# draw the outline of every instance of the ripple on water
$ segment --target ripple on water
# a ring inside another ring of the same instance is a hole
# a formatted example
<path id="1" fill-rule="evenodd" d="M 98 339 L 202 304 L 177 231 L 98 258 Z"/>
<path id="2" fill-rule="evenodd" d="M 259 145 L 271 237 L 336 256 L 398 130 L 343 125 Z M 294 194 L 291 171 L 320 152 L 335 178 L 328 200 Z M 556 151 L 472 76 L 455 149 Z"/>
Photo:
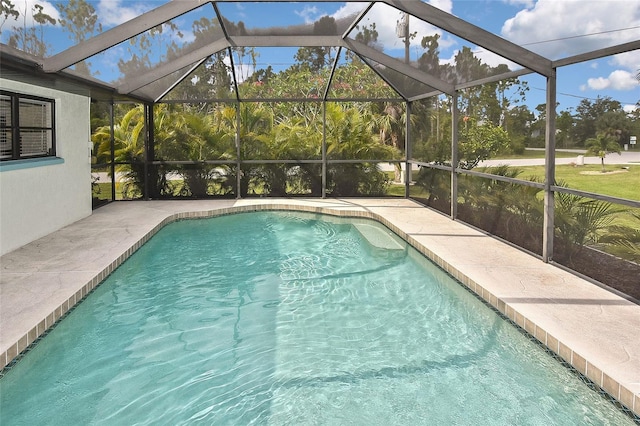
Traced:
<path id="1" fill-rule="evenodd" d="M 126 262 L 0 381 L 0 424 L 9 424 L 344 424 L 625 424 L 631 421 L 608 404 L 431 263 L 424 262 L 408 248 L 384 250 L 362 239 L 359 232 L 339 217 L 325 221 L 318 215 L 264 212 L 226 216 L 210 220 L 177 222 L 165 228 Z"/>

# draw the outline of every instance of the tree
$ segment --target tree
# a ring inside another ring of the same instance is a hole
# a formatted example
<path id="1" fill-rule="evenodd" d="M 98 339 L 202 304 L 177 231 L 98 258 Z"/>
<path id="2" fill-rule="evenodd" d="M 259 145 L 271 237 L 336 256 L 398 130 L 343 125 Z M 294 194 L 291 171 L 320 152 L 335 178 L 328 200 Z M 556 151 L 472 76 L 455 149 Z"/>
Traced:
<path id="1" fill-rule="evenodd" d="M 295 60 L 304 66 L 308 67 L 310 71 L 317 72 L 325 67 L 330 65 L 332 60 L 330 47 L 301 47 L 294 56 Z M 337 34 L 337 25 L 335 19 L 332 17 L 325 15 L 314 23 L 313 35 L 333 35 Z"/>
<path id="2" fill-rule="evenodd" d="M 440 76 L 439 68 L 440 70 L 439 57 L 439 45 L 438 41 L 440 37 L 439 33 L 431 36 L 425 36 L 421 41 L 421 45 L 424 50 L 423 54 L 418 59 L 418 68 L 428 73 L 436 76 Z"/>
<path id="3" fill-rule="evenodd" d="M 56 20 L 44 12 L 44 7 L 37 3 L 32 6 L 31 11 L 32 18 L 38 25 L 38 31 L 35 26 L 27 28 L 27 18 L 26 13 L 23 17 L 23 26 L 14 30 L 14 32 L 9 38 L 8 44 L 13 47 L 36 56 L 45 57 L 49 49 L 49 45 L 44 41 L 44 26 L 48 24 L 55 25 Z M 3 14 L 7 15 L 15 16 L 15 9 L 11 9 L 9 4 L 3 4 Z"/>
<path id="4" fill-rule="evenodd" d="M 368 119 L 356 108 L 342 109 L 339 104 L 331 103 L 327 105 L 327 154 L 330 159 L 341 160 L 361 160 L 387 158 L 392 159 L 398 156 L 398 152 L 390 146 L 383 145 L 376 141 L 371 132 Z M 375 164 L 363 163 L 337 163 L 328 168 L 328 188 L 333 196 L 348 196 L 363 195 L 378 196 L 383 194 L 386 183 L 386 177 Z"/>
<path id="5" fill-rule="evenodd" d="M 567 148 L 573 145 L 572 141 L 575 124 L 574 118 L 569 111 L 564 110 L 559 113 L 556 119 L 556 127 L 557 131 L 556 138 L 556 146 L 562 148 Z"/>
<path id="6" fill-rule="evenodd" d="M 487 100 L 486 109 L 486 118 L 505 129 L 506 131 L 510 131 L 506 117 L 513 104 L 518 103 L 524 104 L 526 98 L 526 94 L 529 90 L 528 84 L 516 78 L 508 78 L 496 82 L 483 85 L 485 96 L 482 98 Z M 491 75 L 499 75 L 509 72 L 509 67 L 505 64 L 501 64 L 489 70 Z"/>
<path id="7" fill-rule="evenodd" d="M 329 98 L 391 98 L 398 97 L 397 93 L 366 64 L 358 58 L 353 56 L 347 55 L 347 63 L 337 67 L 334 74 L 329 91 Z"/>
<path id="8" fill-rule="evenodd" d="M 363 25 L 361 28 L 360 25 L 356 25 L 355 29 L 359 31 L 358 32 L 355 37 L 355 40 L 364 44 L 382 51 L 383 49 L 378 40 L 379 33 L 377 32 L 375 21 L 369 25 Z"/>
<path id="9" fill-rule="evenodd" d="M 602 133 L 614 139 L 619 143 L 623 140 L 627 140 L 630 135 L 631 121 L 626 112 L 621 109 L 620 110 L 608 111 L 599 116 L 596 121 L 596 129 L 598 133 Z"/>
<path id="10" fill-rule="evenodd" d="M 483 63 L 475 56 L 469 47 L 465 46 L 455 55 L 455 65 L 456 83 L 464 83 L 476 80 L 485 77 L 489 75 L 489 66 Z M 459 110 L 466 116 L 471 117 L 475 117 L 480 120 L 486 118 L 480 115 L 479 107 L 484 104 L 480 101 L 482 90 L 482 86 L 476 86 L 460 90 L 459 105 Z"/>
<path id="11" fill-rule="evenodd" d="M 185 107 L 201 112 L 205 112 L 209 104 L 201 101 L 205 99 L 232 99 L 235 95 L 232 89 L 232 80 L 230 67 L 225 64 L 225 59 L 227 55 L 226 51 L 213 54 L 186 78 L 173 88 L 163 99 L 172 100 L 188 100 L 192 99 L 197 101 L 189 104 L 185 104 Z"/>
<path id="12" fill-rule="evenodd" d="M 599 97 L 593 102 L 587 99 L 583 99 L 576 108 L 575 138 L 578 146 L 585 146 L 586 140 L 595 137 L 598 132 L 597 124 L 597 120 L 607 112 L 612 111 L 622 111 L 622 106 L 619 102 L 607 97 L 601 98 Z"/>
<path id="13" fill-rule="evenodd" d="M 603 231 L 609 228 L 618 210 L 611 203 L 587 198 L 564 192 L 556 192 L 556 199 L 554 213 L 554 219 L 560 250 L 556 250 L 556 255 L 571 262 L 572 257 L 582 250 L 584 246 L 590 243 L 597 243 Z M 565 182 L 560 181 L 556 184 L 563 187 L 567 186 Z"/>
<path id="14" fill-rule="evenodd" d="M 9 0 L 0 0 L 0 16 L 4 18 L 0 23 L 0 35 L 2 31 L 2 26 L 8 21 L 11 16 L 16 22 L 20 15 L 18 11 L 15 9 L 15 5 Z"/>
<path id="15" fill-rule="evenodd" d="M 496 126 L 489 122 L 485 122 L 480 125 L 474 118 L 464 117 L 463 121 L 464 123 L 459 136 L 459 163 L 458 167 L 465 169 L 471 169 L 477 166 L 479 162 L 487 159 L 504 149 L 508 146 L 509 140 L 507 133 L 500 127 Z"/>
<path id="16" fill-rule="evenodd" d="M 181 54 L 182 50 L 178 46 L 177 42 L 185 37 L 179 29 L 177 25 L 170 21 L 167 21 L 162 24 L 156 26 L 130 39 L 127 47 L 127 51 L 130 59 L 126 61 L 120 58 L 117 65 L 123 77 L 138 75 L 150 70 L 157 64 Z"/>
<path id="17" fill-rule="evenodd" d="M 321 159 L 322 133 L 318 122 L 306 124 L 302 117 L 292 116 L 278 118 L 278 123 L 274 125 L 266 142 L 266 146 L 269 152 L 269 159 L 295 160 L 316 159 Z M 262 166 L 265 180 L 265 186 L 271 195 L 283 196 L 289 193 L 320 195 L 322 190 L 321 165 L 317 164 L 284 164 L 266 164 Z"/>
<path id="18" fill-rule="evenodd" d="M 546 102 L 542 104 L 538 104 L 535 108 L 537 115 L 531 124 L 531 133 L 530 146 L 537 147 L 544 147 L 546 142 L 546 119 L 547 121 L 546 113 L 547 107 Z"/>
<path id="19" fill-rule="evenodd" d="M 535 116 L 526 105 L 519 105 L 507 110 L 505 118 L 506 127 L 509 133 L 511 150 L 515 153 L 520 153 L 524 152 L 525 147 L 531 145 L 531 127 L 535 119 Z"/>
<path id="20" fill-rule="evenodd" d="M 607 251 L 625 259 L 629 259 L 640 264 L 640 213 L 630 213 L 631 226 L 621 225 L 612 225 L 608 227 L 606 232 L 599 238 L 598 243 L 603 244 L 607 247 Z"/>
<path id="21" fill-rule="evenodd" d="M 56 6 L 61 16 L 58 20 L 59 24 L 68 31 L 69 37 L 76 45 L 98 32 L 102 32 L 102 27 L 98 20 L 97 14 L 93 6 L 84 0 L 69 0 L 65 3 L 58 3 Z M 85 75 L 91 75 L 89 64 L 83 61 L 74 65 L 76 71 Z"/>
<path id="22" fill-rule="evenodd" d="M 114 127 L 114 145 L 115 153 L 114 162 L 119 163 L 116 167 L 116 172 L 123 174 L 127 183 L 134 186 L 124 191 L 124 197 L 137 197 L 143 195 L 145 178 L 144 173 L 144 108 L 140 105 L 129 110 Z M 97 162 L 106 164 L 111 162 L 111 126 L 104 126 L 97 129 L 92 136 L 93 143 L 98 145 Z"/>
<path id="23" fill-rule="evenodd" d="M 227 50 L 212 55 L 177 86 L 167 94 L 166 99 L 230 99 L 236 95 L 232 91 L 232 74 L 230 66 L 225 63 L 227 56 Z M 205 46 L 222 31 L 217 19 L 209 19 L 203 17 L 193 22 L 192 26 L 194 41 L 180 49 L 172 50 L 167 53 L 167 60 L 179 57 L 184 54 L 186 49 L 193 50 Z M 208 107 L 203 102 L 189 106 L 203 112 Z"/>
<path id="24" fill-rule="evenodd" d="M 619 143 L 611 136 L 605 133 L 600 133 L 594 138 L 590 138 L 586 141 L 587 153 L 593 154 L 601 158 L 602 172 L 606 172 L 604 161 L 605 158 L 608 153 L 616 153 L 620 154 L 621 151 Z"/>
<path id="25" fill-rule="evenodd" d="M 257 160 L 270 158 L 268 142 L 269 134 L 273 126 L 273 113 L 264 104 L 254 103 L 244 103 L 239 105 L 240 111 L 240 155 L 242 159 Z M 263 171 L 260 166 L 242 170 L 240 189 L 242 197 L 247 196 L 250 185 L 258 186 L 264 183 L 264 176 Z M 235 120 L 229 127 L 236 130 L 235 113 L 232 118 L 228 113 L 225 117 L 226 120 Z"/>
<path id="26" fill-rule="evenodd" d="M 202 162 L 209 160 L 233 160 L 235 156 L 234 134 L 229 129 L 220 125 L 221 115 L 217 110 L 212 113 L 183 111 L 173 111 L 166 116 L 171 123 L 169 132 L 164 132 L 165 137 L 157 138 L 156 156 L 166 160 L 192 160 L 194 164 L 179 165 L 177 171 L 184 177 L 185 187 L 194 197 L 204 197 L 209 195 L 211 184 L 219 179 L 223 193 L 233 186 L 228 184 L 227 179 L 230 174 L 228 168 L 224 166 L 213 166 Z M 226 169 L 222 176 L 219 172 L 220 168 Z M 156 116 L 163 112 L 156 110 Z"/>
<path id="27" fill-rule="evenodd" d="M 380 143 L 391 146 L 399 152 L 404 152 L 404 138 L 406 118 L 406 111 L 401 103 L 385 102 L 380 104 L 381 110 L 374 112 L 371 122 L 374 128 L 378 132 Z M 395 174 L 394 179 L 396 182 L 400 181 L 401 171 L 401 165 L 397 162 L 394 166 Z M 376 103 L 372 103 L 372 107 L 376 105 Z"/>

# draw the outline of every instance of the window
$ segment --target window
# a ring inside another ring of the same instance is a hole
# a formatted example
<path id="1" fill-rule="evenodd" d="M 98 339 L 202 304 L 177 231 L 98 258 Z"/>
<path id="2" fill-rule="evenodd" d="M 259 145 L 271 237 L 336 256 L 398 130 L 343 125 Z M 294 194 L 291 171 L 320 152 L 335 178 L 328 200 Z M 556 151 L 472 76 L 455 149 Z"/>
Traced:
<path id="1" fill-rule="evenodd" d="M 53 100 L 13 93 L 0 90 L 0 161 L 34 158 L 38 157 L 55 156 L 54 107 Z"/>

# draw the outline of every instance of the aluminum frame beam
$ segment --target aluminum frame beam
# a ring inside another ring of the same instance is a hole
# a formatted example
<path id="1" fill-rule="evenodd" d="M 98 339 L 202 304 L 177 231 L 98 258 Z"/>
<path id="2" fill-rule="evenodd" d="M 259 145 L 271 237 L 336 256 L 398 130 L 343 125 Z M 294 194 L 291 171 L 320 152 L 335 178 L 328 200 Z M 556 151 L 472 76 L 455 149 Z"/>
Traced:
<path id="1" fill-rule="evenodd" d="M 375 2 L 370 2 L 367 7 L 364 8 L 358 15 L 354 20 L 350 26 L 346 29 L 342 36 L 342 38 L 347 38 L 349 33 L 357 26 L 358 26 L 361 21 L 364 17 L 371 9 L 374 6 Z"/>
<path id="2" fill-rule="evenodd" d="M 640 49 L 640 40 L 630 42 L 626 43 L 580 54 L 572 56 L 563 59 L 552 61 L 553 68 L 557 68 L 604 57 Z"/>
<path id="3" fill-rule="evenodd" d="M 197 8 L 211 2 L 207 0 L 181 0 L 179 1 L 171 1 L 122 24 L 73 46 L 66 50 L 44 60 L 42 69 L 46 72 L 56 72 L 71 66 L 122 42 L 130 38 L 138 35 L 154 27 Z"/>
<path id="4" fill-rule="evenodd" d="M 533 71 L 526 69 L 522 69 L 489 77 L 488 77 L 472 81 L 466 83 L 460 84 L 455 85 L 455 89 L 458 90 L 464 89 L 486 84 L 500 81 L 511 78 L 515 78 L 533 73 Z"/>
<path id="5" fill-rule="evenodd" d="M 553 74 L 551 60 L 539 55 L 452 15 L 426 3 L 418 1 L 400 0 L 380 0 L 385 3 L 400 10 L 473 43 L 531 70 L 548 77 Z"/>
<path id="6" fill-rule="evenodd" d="M 437 91 L 433 91 L 431 92 L 425 93 L 421 95 L 415 96 L 412 97 L 407 100 L 411 102 L 419 101 L 425 99 L 426 99 L 444 94 L 443 92 Z"/>
<path id="7" fill-rule="evenodd" d="M 117 87 L 118 92 L 122 94 L 127 94 L 156 81 L 192 64 L 202 60 L 229 47 L 229 42 L 225 39 L 220 39 L 185 55 L 180 56 L 168 62 L 134 78 Z"/>
<path id="8" fill-rule="evenodd" d="M 306 0 L 310 2 L 352 2 L 361 1 L 367 4 L 344 34 L 327 36 L 294 36 L 286 35 L 252 36 L 231 36 L 226 33 L 217 5 L 222 3 L 249 2 L 267 3 L 288 2 L 292 0 L 173 0 L 127 22 L 95 36 L 53 56 L 35 61 L 36 66 L 39 62 L 46 73 L 56 73 L 161 24 L 207 4 L 211 5 L 215 16 L 225 32 L 226 40 L 218 40 L 213 43 L 158 67 L 117 87 L 117 93 L 127 95 L 140 88 L 215 53 L 230 47 L 342 47 L 350 49 L 360 57 L 370 59 L 433 88 L 433 91 L 404 99 L 411 101 L 443 93 L 450 95 L 456 90 L 535 72 L 548 78 L 555 77 L 555 69 L 565 66 L 626 52 L 640 49 L 640 40 L 609 47 L 553 61 L 498 36 L 424 2 L 412 0 Z M 349 33 L 377 2 L 386 4 L 497 54 L 524 67 L 524 69 L 487 78 L 455 85 L 449 83 L 348 37 Z"/>
<path id="9" fill-rule="evenodd" d="M 331 71 L 327 81 L 322 100 L 326 102 L 329 92 L 331 86 L 333 82 L 334 75 L 339 61 L 340 55 L 342 54 L 343 48 L 339 46 L 332 65 Z"/>
<path id="10" fill-rule="evenodd" d="M 408 101 L 407 97 L 406 97 L 398 87 L 384 75 L 367 61 L 368 58 L 354 51 L 354 52 L 363 62 L 367 66 L 371 69 L 374 74 L 375 74 L 382 80 L 396 93 L 401 97 L 404 102 Z"/>
<path id="11" fill-rule="evenodd" d="M 342 46 L 343 40 L 340 35 L 330 36 L 310 36 L 288 35 L 272 35 L 270 36 L 229 36 L 229 41 L 232 47 L 337 47 Z"/>
<path id="12" fill-rule="evenodd" d="M 186 72 L 183 72 L 182 76 L 174 81 L 170 86 L 157 95 L 154 95 L 154 103 L 156 103 L 164 97 L 186 78 L 201 65 L 205 62 L 207 58 L 204 58 L 199 61 L 191 66 Z"/>
<path id="13" fill-rule="evenodd" d="M 437 78 L 403 62 L 389 56 L 365 44 L 349 38 L 343 40 L 345 46 L 360 56 L 368 58 L 424 84 L 430 87 L 451 95 L 455 92 L 453 85 Z"/>

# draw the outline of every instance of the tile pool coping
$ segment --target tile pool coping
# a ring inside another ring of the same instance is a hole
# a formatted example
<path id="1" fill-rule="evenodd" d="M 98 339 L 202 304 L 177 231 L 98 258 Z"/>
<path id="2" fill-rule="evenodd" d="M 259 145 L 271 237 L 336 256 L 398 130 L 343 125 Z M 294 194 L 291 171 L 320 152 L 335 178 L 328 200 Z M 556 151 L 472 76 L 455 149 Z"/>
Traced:
<path id="1" fill-rule="evenodd" d="M 8 366 L 140 247 L 168 223 L 181 219 L 210 217 L 245 212 L 271 210 L 293 210 L 374 219 L 388 227 L 546 348 L 640 418 L 640 306 L 553 265 L 544 263 L 539 259 L 472 228 L 407 199 L 296 199 L 199 200 L 187 201 L 145 201 L 112 203 L 93 212 L 91 216 L 0 257 L 0 368 Z"/>

